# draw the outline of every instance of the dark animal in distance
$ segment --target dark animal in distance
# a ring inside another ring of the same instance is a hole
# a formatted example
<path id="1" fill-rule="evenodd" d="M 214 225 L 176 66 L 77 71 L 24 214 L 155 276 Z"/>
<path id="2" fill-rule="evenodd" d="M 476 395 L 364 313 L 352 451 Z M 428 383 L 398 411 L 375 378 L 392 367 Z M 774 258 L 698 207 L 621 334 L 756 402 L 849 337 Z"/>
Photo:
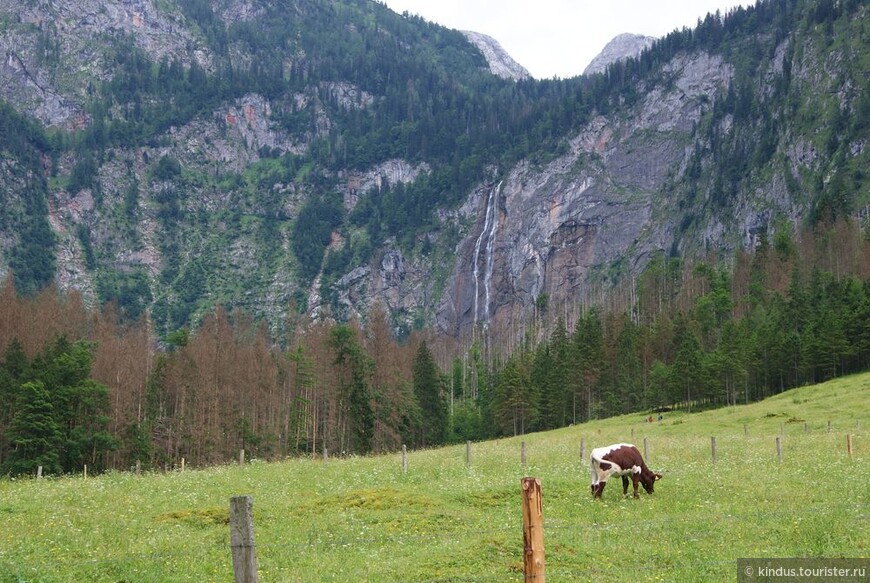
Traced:
<path id="1" fill-rule="evenodd" d="M 591 487 L 593 498 L 601 498 L 607 480 L 612 476 L 621 476 L 623 486 L 623 495 L 627 495 L 629 475 L 633 483 L 633 497 L 638 499 L 638 483 L 642 484 L 644 488 L 649 494 L 653 494 L 655 481 L 662 478 L 661 474 L 652 472 L 646 465 L 639 451 L 633 444 L 619 443 L 593 449 L 591 453 L 591 467 L 592 483 Z"/>

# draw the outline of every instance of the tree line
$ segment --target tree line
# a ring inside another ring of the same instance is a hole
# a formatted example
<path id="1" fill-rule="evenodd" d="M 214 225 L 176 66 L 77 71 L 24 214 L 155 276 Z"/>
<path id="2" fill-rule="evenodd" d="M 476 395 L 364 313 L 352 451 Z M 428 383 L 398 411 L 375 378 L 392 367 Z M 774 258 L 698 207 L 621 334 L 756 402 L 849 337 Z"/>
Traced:
<path id="1" fill-rule="evenodd" d="M 580 310 L 571 329 L 560 311 L 549 336 L 539 343 L 529 342 L 512 352 L 496 370 L 488 399 L 495 424 L 505 433 L 549 429 L 600 417 L 633 412 L 682 408 L 689 411 L 751 402 L 795 387 L 870 368 L 870 232 L 849 220 L 807 231 L 795 238 L 780 232 L 771 243 L 764 236 L 753 254 L 739 254 L 731 266 L 713 260 L 692 262 L 662 256 L 651 262 L 616 310 L 592 306 Z"/>
<path id="2" fill-rule="evenodd" d="M 32 297 L 17 295 L 11 273 L 0 290 L 0 344 L 3 348 L 0 370 L 0 395 L 8 405 L 0 415 L 0 474 L 32 473 L 41 465 L 45 473 L 79 472 L 85 463 L 91 471 L 130 468 L 138 462 L 143 468 L 171 468 L 183 458 L 190 464 L 219 464 L 245 449 L 249 456 L 271 459 L 328 450 L 342 454 L 392 451 L 404 443 L 418 447 L 445 443 L 448 417 L 442 396 L 442 379 L 426 341 L 418 337 L 400 345 L 392 337 L 385 311 L 374 308 L 367 325 L 296 322 L 296 335 L 279 347 L 269 336 L 264 325 L 237 311 L 229 314 L 220 307 L 206 317 L 195 333 L 182 328 L 157 342 L 147 314 L 134 323 L 122 318 L 111 303 L 98 311 L 87 310 L 77 292 L 60 293 L 51 287 Z"/>
<path id="3" fill-rule="evenodd" d="M 870 236 L 853 221 L 840 221 L 823 229 L 762 238 L 753 254 L 740 254 L 730 265 L 712 258 L 693 262 L 663 256 L 651 262 L 627 294 L 613 289 L 608 301 L 568 311 L 540 300 L 517 345 L 504 336 L 479 337 L 465 348 L 423 332 L 397 342 L 385 311 L 376 305 L 364 323 L 311 322 L 288 308 L 290 337 L 275 341 L 265 326 L 239 311 L 213 310 L 196 330 L 181 329 L 157 339 L 147 313 L 135 322 L 122 318 L 111 303 L 98 310 L 87 309 L 78 293 L 47 288 L 35 296 L 18 296 L 10 273 L 0 289 L 0 396 L 7 405 L 0 414 L 0 473 L 13 474 L 74 472 L 86 463 L 91 470 L 174 467 L 182 458 L 194 466 L 232 461 L 241 449 L 262 459 L 317 454 L 324 448 L 339 455 L 394 451 L 402 445 L 422 447 L 549 429 L 615 414 L 680 407 L 690 410 L 749 402 L 804 384 L 870 368 Z"/>

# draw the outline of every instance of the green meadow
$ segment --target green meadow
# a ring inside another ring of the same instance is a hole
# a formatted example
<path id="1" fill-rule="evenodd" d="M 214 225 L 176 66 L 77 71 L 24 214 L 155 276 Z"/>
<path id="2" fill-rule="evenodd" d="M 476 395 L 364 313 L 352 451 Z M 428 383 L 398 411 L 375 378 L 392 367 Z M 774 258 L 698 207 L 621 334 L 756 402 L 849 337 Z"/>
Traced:
<path id="1" fill-rule="evenodd" d="M 165 473 L 110 473 L 103 476 L 0 480 L 0 582 L 120 582 L 231 581 L 233 573 L 228 524 L 229 498 L 236 495 L 253 496 L 256 550 L 261 582 L 353 581 L 386 582 L 449 581 L 522 581 L 521 477 L 533 475 L 542 481 L 547 576 L 549 581 L 735 581 L 737 558 L 778 557 L 867 557 L 870 549 L 870 373 L 792 390 L 758 403 L 696 413 L 673 412 L 650 424 L 639 414 L 597 421 L 553 431 L 471 445 L 470 465 L 466 463 L 466 445 L 408 452 L 406 472 L 400 454 L 332 459 L 293 459 L 278 463 L 259 462 Z M 621 441 L 635 442 L 642 451 L 645 437 L 649 448 L 648 466 L 664 475 L 652 495 L 623 499 L 620 480 L 610 480 L 601 501 L 591 500 L 588 462 L 580 459 L 581 439 L 590 448 Z M 717 462 L 711 460 L 711 437 L 717 437 Z M 778 459 L 775 441 L 781 435 L 782 461 Z M 521 463 L 521 443 L 526 442 L 526 466 Z M 847 434 L 852 436 L 852 454 L 847 454 Z"/>

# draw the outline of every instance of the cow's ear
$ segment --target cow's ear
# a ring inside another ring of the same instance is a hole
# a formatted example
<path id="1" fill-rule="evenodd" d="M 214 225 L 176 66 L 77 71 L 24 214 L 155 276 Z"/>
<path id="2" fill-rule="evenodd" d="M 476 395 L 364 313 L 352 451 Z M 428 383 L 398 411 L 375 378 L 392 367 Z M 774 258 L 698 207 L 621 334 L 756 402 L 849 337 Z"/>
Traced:
<path id="1" fill-rule="evenodd" d="M 655 476 L 655 480 L 659 480 L 662 479 L 663 476 L 660 474 L 656 473 Z"/>

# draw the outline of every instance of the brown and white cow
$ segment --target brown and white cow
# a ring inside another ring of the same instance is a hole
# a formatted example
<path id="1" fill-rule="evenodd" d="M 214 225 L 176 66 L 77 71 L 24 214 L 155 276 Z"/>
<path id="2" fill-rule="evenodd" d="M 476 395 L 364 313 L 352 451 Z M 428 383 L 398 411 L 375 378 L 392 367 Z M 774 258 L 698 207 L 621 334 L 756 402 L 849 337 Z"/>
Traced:
<path id="1" fill-rule="evenodd" d="M 623 495 L 627 495 L 629 475 L 633 483 L 634 497 L 638 499 L 638 483 L 640 482 L 648 493 L 653 494 L 655 481 L 662 478 L 661 474 L 652 472 L 646 465 L 639 451 L 633 444 L 619 443 L 604 447 L 594 448 L 591 453 L 591 467 L 592 483 L 591 487 L 593 498 L 601 498 L 607 480 L 612 476 L 622 476 Z"/>

